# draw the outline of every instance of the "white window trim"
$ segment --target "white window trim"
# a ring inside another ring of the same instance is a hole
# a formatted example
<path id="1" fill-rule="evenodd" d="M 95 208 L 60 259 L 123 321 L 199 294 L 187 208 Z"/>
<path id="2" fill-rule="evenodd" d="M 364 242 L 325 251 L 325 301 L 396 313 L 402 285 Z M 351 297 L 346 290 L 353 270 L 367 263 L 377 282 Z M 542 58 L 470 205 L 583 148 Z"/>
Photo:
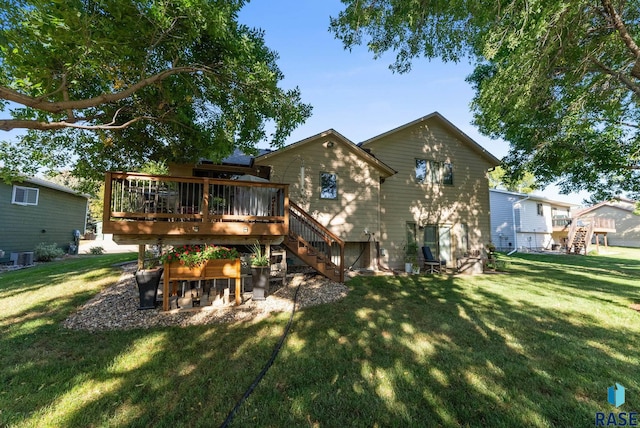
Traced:
<path id="1" fill-rule="evenodd" d="M 31 187 L 21 186 L 14 185 L 13 188 L 12 195 L 12 199 L 11 203 L 13 204 L 25 206 L 30 206 L 28 205 L 34 206 L 38 205 L 39 199 L 39 190 L 40 189 Z M 36 193 L 35 199 L 35 203 L 16 201 L 16 191 L 20 189 L 26 192 L 31 191 L 35 191 Z"/>

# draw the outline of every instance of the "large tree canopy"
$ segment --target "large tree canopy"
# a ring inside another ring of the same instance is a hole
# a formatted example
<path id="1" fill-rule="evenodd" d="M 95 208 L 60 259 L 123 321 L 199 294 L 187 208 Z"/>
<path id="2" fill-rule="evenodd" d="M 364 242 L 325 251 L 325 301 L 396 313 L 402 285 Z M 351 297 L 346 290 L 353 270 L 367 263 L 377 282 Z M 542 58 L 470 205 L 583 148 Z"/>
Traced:
<path id="1" fill-rule="evenodd" d="M 148 160 L 192 161 L 202 157 L 219 160 L 237 148 L 250 152 L 258 142 L 268 139 L 274 146 L 281 146 L 290 132 L 310 115 L 310 107 L 301 102 L 298 89 L 284 90 L 277 86 L 283 76 L 276 64 L 277 54 L 265 46 L 262 32 L 237 23 L 237 14 L 245 0 L 66 0 L 62 1 L 0 0 L 0 111 L 0 130 L 27 129 L 18 143 L 3 142 L 0 146 L 0 166 L 6 178 L 11 172 L 33 173 L 38 167 L 55 168 L 72 165 L 77 176 L 92 177 L 108 169 L 134 167 Z"/>
<path id="2" fill-rule="evenodd" d="M 396 61 L 391 68 L 400 72 L 409 71 L 411 63 L 416 57 L 440 58 L 446 61 L 471 60 L 476 67 L 469 80 L 477 91 L 472 103 L 475 122 L 486 136 L 507 140 L 512 147 L 504 162 L 510 174 L 516 178 L 528 169 L 543 185 L 557 180 L 565 191 L 579 190 L 640 193 L 640 5 L 640 0 L 539 0 L 494 2 L 391 0 L 342 0 L 347 8 L 331 21 L 331 29 L 347 48 L 366 43 L 376 58 L 388 51 L 396 52 Z"/>

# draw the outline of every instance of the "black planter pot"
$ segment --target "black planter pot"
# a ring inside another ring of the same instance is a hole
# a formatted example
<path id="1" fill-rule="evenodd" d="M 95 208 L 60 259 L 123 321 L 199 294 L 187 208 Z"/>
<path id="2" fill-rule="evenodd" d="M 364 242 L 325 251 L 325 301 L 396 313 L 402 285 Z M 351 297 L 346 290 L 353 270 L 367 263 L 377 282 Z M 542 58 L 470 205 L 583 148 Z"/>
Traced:
<path id="1" fill-rule="evenodd" d="M 251 267 L 252 276 L 253 296 L 253 300 L 265 300 L 268 294 L 270 270 L 270 266 L 265 266 L 263 267 Z"/>
<path id="2" fill-rule="evenodd" d="M 158 288 L 161 276 L 163 272 L 163 268 L 156 268 L 154 269 L 145 269 L 136 271 L 135 276 L 136 282 L 138 286 L 139 292 L 140 305 L 139 310 L 154 309 L 155 307 Z"/>

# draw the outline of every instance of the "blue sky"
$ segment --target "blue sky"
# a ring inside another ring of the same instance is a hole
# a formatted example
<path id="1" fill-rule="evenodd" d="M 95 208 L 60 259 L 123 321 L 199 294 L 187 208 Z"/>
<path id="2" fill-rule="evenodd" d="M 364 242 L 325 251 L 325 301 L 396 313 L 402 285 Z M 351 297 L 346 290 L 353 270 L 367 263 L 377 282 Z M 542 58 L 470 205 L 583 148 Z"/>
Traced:
<path id="1" fill-rule="evenodd" d="M 414 61 L 412 71 L 406 74 L 393 74 L 388 67 L 393 60 L 393 54 L 377 60 L 362 46 L 347 52 L 328 30 L 330 16 L 336 16 L 343 7 L 339 0 L 253 0 L 240 12 L 239 21 L 247 26 L 263 28 L 267 45 L 281 56 L 278 63 L 285 76 L 281 86 L 285 88 L 300 87 L 303 101 L 313 106 L 313 115 L 290 135 L 288 144 L 332 128 L 357 143 L 436 111 L 440 113 L 495 156 L 501 158 L 508 152 L 508 143 L 483 137 L 472 124 L 470 105 L 474 92 L 465 79 L 473 69 L 467 62 L 455 64 L 421 59 Z M 551 198 L 580 204 L 587 194 L 559 195 L 554 185 L 539 193 Z"/>

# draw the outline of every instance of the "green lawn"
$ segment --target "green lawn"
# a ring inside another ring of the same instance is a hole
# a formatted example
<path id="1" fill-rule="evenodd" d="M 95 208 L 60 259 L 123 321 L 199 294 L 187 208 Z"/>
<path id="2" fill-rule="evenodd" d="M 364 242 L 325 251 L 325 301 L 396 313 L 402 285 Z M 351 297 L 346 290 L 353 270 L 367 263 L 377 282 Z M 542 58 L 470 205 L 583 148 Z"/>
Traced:
<path id="1" fill-rule="evenodd" d="M 468 277 L 428 276 L 396 277 L 360 277 L 350 281 L 351 294 L 342 301 L 297 312 L 288 338 L 270 370 L 238 412 L 231 426 L 339 426 L 507 426 L 594 426 L 595 412 L 640 411 L 640 314 L 628 306 L 640 302 L 640 251 L 615 248 L 607 256 L 570 256 L 514 255 L 508 273 Z M 66 330 L 60 324 L 77 307 L 120 276 L 110 265 L 133 255 L 86 256 L 0 275 L 0 426 L 141 426 L 219 426 L 265 364 L 286 326 L 289 314 L 280 314 L 259 322 L 193 327 L 91 333 Z M 607 388 L 617 382 L 627 387 L 626 403 L 617 410 L 607 403 Z"/>

